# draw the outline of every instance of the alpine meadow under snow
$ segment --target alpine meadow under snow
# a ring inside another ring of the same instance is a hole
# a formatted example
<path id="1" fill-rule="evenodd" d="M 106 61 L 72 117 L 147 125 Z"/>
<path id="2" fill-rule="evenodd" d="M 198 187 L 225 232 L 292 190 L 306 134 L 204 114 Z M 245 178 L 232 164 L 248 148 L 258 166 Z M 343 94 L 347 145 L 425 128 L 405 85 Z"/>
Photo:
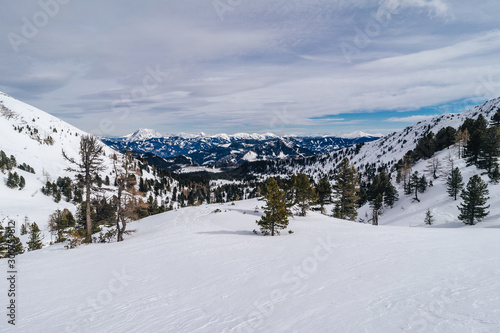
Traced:
<path id="1" fill-rule="evenodd" d="M 66 208 L 74 214 L 77 209 L 73 201 L 56 201 L 40 192 L 42 187 L 60 177 L 75 177 L 61 151 L 77 157 L 80 139 L 84 132 L 46 113 L 1 93 L 0 150 L 15 157 L 18 165 L 25 163 L 33 167 L 35 174 L 16 168 L 11 169 L 24 177 L 27 186 L 21 189 L 7 188 L 7 172 L 0 174 L 0 218 L 5 228 L 8 220 L 16 220 L 16 236 L 26 219 L 37 223 L 45 236 L 43 249 L 16 255 L 17 278 L 16 293 L 16 326 L 9 324 L 6 317 L 0 321 L 0 332 L 382 332 L 498 332 L 500 327 L 500 189 L 481 168 L 467 164 L 454 144 L 434 153 L 432 157 L 441 162 L 435 178 L 430 176 L 429 159 L 419 159 L 411 168 L 433 181 L 417 201 L 406 193 L 403 185 L 394 183 L 398 161 L 431 131 L 435 133 L 448 126 L 458 128 L 467 118 L 476 119 L 481 115 L 490 120 L 500 105 L 500 100 L 496 99 L 461 114 L 450 114 L 420 122 L 404 130 L 368 143 L 303 159 L 267 161 L 268 174 L 256 172 L 252 175 L 259 180 L 303 172 L 316 181 L 334 172 L 345 156 L 360 170 L 373 165 L 377 168 L 386 165 L 400 198 L 393 206 L 380 209 L 379 226 L 367 224 L 373 212 L 368 202 L 359 208 L 356 221 L 339 220 L 330 216 L 336 205 L 331 202 L 325 205 L 326 215 L 310 209 L 305 216 L 293 216 L 279 237 L 265 237 L 260 234 L 256 222 L 263 214 L 264 200 L 250 196 L 263 184 L 244 179 L 219 179 L 212 173 L 207 198 L 189 201 L 188 196 L 201 188 L 174 174 L 160 190 L 159 171 L 136 160 L 138 177 L 155 186 L 133 185 L 137 197 L 146 201 L 150 197 L 160 207 L 171 206 L 168 211 L 129 222 L 128 230 L 135 230 L 121 242 L 87 244 L 68 250 L 65 242 L 50 245 L 52 233 L 47 230 L 49 214 Z M 458 220 L 461 198 L 455 200 L 445 191 L 450 159 L 461 172 L 464 185 L 475 175 L 480 175 L 489 188 L 489 215 L 472 227 Z M 214 191 L 224 186 L 248 186 L 238 201 L 214 203 Z M 112 178 L 110 185 L 103 185 L 110 197 L 115 190 L 112 155 L 121 153 L 105 146 L 104 165 L 108 168 L 99 176 Z M 9 280 L 3 277 L 0 281 L 1 303 L 5 310 L 8 305 Z M 159 137 L 159 133 L 147 131 L 135 139 L 146 140 Z M 252 171 L 253 154 L 247 154 L 245 168 Z M 0 271 L 9 272 L 8 260 L 1 259 Z M 429 210 L 435 222 L 428 226 L 424 222 Z M 22 235 L 21 240 L 25 245 L 29 235 Z M 281 169 L 272 172 L 273 163 Z"/>

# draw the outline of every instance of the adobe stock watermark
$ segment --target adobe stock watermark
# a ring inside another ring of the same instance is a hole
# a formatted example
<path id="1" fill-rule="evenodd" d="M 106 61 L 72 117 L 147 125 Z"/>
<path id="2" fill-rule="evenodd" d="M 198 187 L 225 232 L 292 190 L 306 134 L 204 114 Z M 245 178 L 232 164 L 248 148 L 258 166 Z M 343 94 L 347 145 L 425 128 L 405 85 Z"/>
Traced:
<path id="1" fill-rule="evenodd" d="M 267 131 L 272 132 L 276 130 L 284 129 L 289 125 L 291 125 L 296 118 L 296 116 L 292 114 L 288 111 L 286 104 L 281 110 L 273 110 L 270 118 L 268 123 L 268 127 Z"/>
<path id="2" fill-rule="evenodd" d="M 396 8 L 392 9 L 382 5 L 377 11 L 371 14 L 371 18 L 365 25 L 363 29 L 357 26 L 354 27 L 355 34 L 353 38 L 352 42 L 341 42 L 339 46 L 347 63 L 352 63 L 353 57 L 358 55 L 371 44 L 374 38 L 378 37 L 381 33 L 383 28 L 387 27 L 390 23 L 393 15 L 398 13 Z"/>
<path id="3" fill-rule="evenodd" d="M 5 233 L 8 246 L 7 247 L 8 255 L 7 268 L 8 266 L 7 275 L 8 287 L 7 294 L 8 298 L 7 315 L 7 320 L 8 324 L 15 326 L 17 318 L 17 301 L 18 287 L 17 283 L 18 279 L 17 263 L 16 261 L 15 238 L 16 224 L 15 220 L 9 220 Z"/>
<path id="4" fill-rule="evenodd" d="M 299 291 L 305 281 L 312 277 L 317 272 L 319 265 L 329 259 L 335 247 L 333 240 L 332 234 L 328 234 L 325 238 L 317 238 L 318 243 L 314 248 L 311 254 L 303 259 L 300 264 L 294 266 L 282 274 L 281 279 L 281 286 L 274 289 L 265 296 L 260 298 L 253 303 L 255 309 L 247 315 L 245 319 L 239 318 L 240 323 L 236 327 L 236 332 L 243 333 L 259 332 L 267 319 L 271 317 L 275 311 L 277 305 L 284 302 L 287 298 L 291 297 Z"/>
<path id="5" fill-rule="evenodd" d="M 147 66 L 146 68 L 140 84 L 129 89 L 125 93 L 121 94 L 120 98 L 113 101 L 111 107 L 112 112 L 120 121 L 124 121 L 129 115 L 135 104 L 149 96 L 171 75 L 170 71 L 163 71 L 158 64 L 154 68 Z M 100 120 L 98 130 L 93 130 L 92 133 L 99 135 L 107 135 L 113 133 L 116 128 L 114 121 L 112 118 L 107 117 Z"/>
<path id="6" fill-rule="evenodd" d="M 36 12 L 29 18 L 25 16 L 21 17 L 22 25 L 20 30 L 20 34 L 13 32 L 8 32 L 7 37 L 15 53 L 19 53 L 19 47 L 24 44 L 28 44 L 30 40 L 36 37 L 39 33 L 40 29 L 44 28 L 50 21 L 52 19 L 59 14 L 62 5 L 68 4 L 72 0 L 41 0 L 37 2 L 40 10 Z"/>
<path id="7" fill-rule="evenodd" d="M 76 310 L 76 315 L 75 315 L 72 323 L 66 327 L 65 332 L 83 332 L 86 323 L 91 322 L 96 318 L 96 311 L 103 310 L 115 301 L 116 297 L 123 293 L 129 285 L 129 282 L 133 280 L 127 273 L 123 267 L 121 273 L 112 270 L 113 278 L 109 280 L 107 287 L 99 291 L 95 297 L 87 297 L 86 302 L 80 305 Z"/>
<path id="8" fill-rule="evenodd" d="M 498 93 L 500 85 L 500 83 L 499 83 L 494 80 L 493 81 L 493 76 L 491 73 L 487 75 L 479 78 L 478 79 L 478 84 L 476 87 L 475 92 L 475 96 L 478 97 L 485 97 L 489 95 L 490 96 L 498 97 Z"/>
<path id="9" fill-rule="evenodd" d="M 222 23 L 224 20 L 225 14 L 228 12 L 234 12 L 236 8 L 242 4 L 244 0 L 214 0 L 212 4 L 218 16 Z"/>

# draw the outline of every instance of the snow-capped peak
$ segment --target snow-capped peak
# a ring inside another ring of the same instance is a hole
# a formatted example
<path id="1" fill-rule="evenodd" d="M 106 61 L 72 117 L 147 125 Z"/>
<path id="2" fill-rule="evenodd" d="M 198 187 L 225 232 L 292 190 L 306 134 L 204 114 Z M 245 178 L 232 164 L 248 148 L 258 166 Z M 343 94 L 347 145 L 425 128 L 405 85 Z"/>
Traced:
<path id="1" fill-rule="evenodd" d="M 160 133 L 152 129 L 140 129 L 135 132 L 124 137 L 129 141 L 137 141 L 146 140 L 154 138 L 160 138 L 164 136 Z"/>
<path id="2" fill-rule="evenodd" d="M 383 137 L 383 134 L 378 133 L 376 134 L 371 134 L 364 132 L 360 131 L 357 131 L 353 132 L 341 135 L 342 138 L 346 138 L 351 139 L 365 137 Z"/>

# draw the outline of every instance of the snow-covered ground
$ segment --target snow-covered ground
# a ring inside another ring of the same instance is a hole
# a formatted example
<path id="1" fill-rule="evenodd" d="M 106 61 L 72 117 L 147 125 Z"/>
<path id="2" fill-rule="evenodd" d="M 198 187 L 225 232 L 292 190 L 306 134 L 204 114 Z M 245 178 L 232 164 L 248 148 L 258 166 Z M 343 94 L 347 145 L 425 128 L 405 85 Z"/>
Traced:
<path id="1" fill-rule="evenodd" d="M 58 245 L 18 256 L 18 316 L 15 328 L 8 325 L 6 316 L 0 322 L 0 332 L 177 332 L 499 332 L 500 322 L 500 223 L 481 224 L 476 227 L 448 228 L 413 228 L 394 226 L 375 226 L 338 220 L 311 212 L 306 218 L 292 218 L 289 228 L 295 233 L 282 232 L 280 237 L 265 237 L 253 234 L 259 214 L 254 211 L 264 203 L 255 199 L 231 204 L 191 207 L 154 216 L 132 223 L 130 228 L 138 231 L 121 243 L 95 244 L 67 251 Z M 0 291 L 4 312 L 7 304 L 7 279 L 1 278 Z M 1 260 L 0 271 L 7 272 L 7 261 Z"/>

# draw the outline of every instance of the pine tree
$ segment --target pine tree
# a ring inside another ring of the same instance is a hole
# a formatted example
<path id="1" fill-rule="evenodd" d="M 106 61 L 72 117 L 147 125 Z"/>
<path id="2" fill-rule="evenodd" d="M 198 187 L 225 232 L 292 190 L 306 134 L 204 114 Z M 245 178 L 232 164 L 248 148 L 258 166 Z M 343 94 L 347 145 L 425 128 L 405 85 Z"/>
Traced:
<path id="1" fill-rule="evenodd" d="M 375 199 L 370 202 L 370 206 L 372 209 L 373 213 L 373 217 L 372 224 L 374 225 L 378 225 L 379 215 L 379 213 L 382 207 L 383 203 L 383 198 L 381 193 L 379 193 L 376 197 Z"/>
<path id="2" fill-rule="evenodd" d="M 91 217 L 91 209 L 90 204 L 92 191 L 98 191 L 93 185 L 96 181 L 95 175 L 106 169 L 102 157 L 104 153 L 104 148 L 97 138 L 91 135 L 81 136 L 79 153 L 80 157 L 80 161 L 76 161 L 74 158 L 70 157 L 63 151 L 63 157 L 72 164 L 76 166 L 76 168 L 69 168 L 66 170 L 74 172 L 82 175 L 82 182 L 85 188 L 86 201 L 88 204 L 86 207 L 86 226 L 87 234 L 85 240 L 86 243 L 92 243 L 92 237 L 93 223 Z"/>
<path id="3" fill-rule="evenodd" d="M 397 190 L 394 185 L 393 186 L 389 179 L 388 185 L 387 183 L 386 188 L 383 196 L 384 204 L 392 208 L 395 202 L 398 201 L 398 197 L 399 195 Z"/>
<path id="4" fill-rule="evenodd" d="M 484 135 L 487 129 L 488 124 L 484 116 L 480 114 L 476 120 L 473 124 L 473 126 L 470 137 L 468 141 L 466 146 L 465 153 L 466 161 L 468 166 L 473 165 L 477 165 L 478 161 L 481 151 L 482 146 L 484 143 Z"/>
<path id="5" fill-rule="evenodd" d="M 25 224 L 22 224 L 20 230 L 20 234 L 23 235 L 27 234 L 27 229 Z"/>
<path id="6" fill-rule="evenodd" d="M 492 171 L 490 175 L 489 175 L 492 182 L 496 184 L 500 181 L 500 168 L 498 164 L 496 164 Z"/>
<path id="7" fill-rule="evenodd" d="M 10 189 L 16 188 L 18 187 L 19 177 L 18 179 L 18 175 L 15 171 L 14 173 L 9 172 L 8 175 L 7 184 L 6 182 L 7 187 L 12 188 Z"/>
<path id="8" fill-rule="evenodd" d="M 15 236 L 15 231 L 14 229 L 10 227 L 6 227 L 3 236 L 7 244 L 7 250 L 4 256 L 4 257 L 15 256 L 24 253 L 24 249 L 22 243 L 19 238 L 20 237 Z"/>
<path id="9" fill-rule="evenodd" d="M 330 202 L 331 201 L 332 189 L 331 185 L 327 177 L 322 177 L 319 181 L 316 187 L 316 191 L 318 196 L 318 203 L 320 204 L 322 213 L 324 209 L 324 205 Z"/>
<path id="10" fill-rule="evenodd" d="M 314 188 L 309 179 L 307 175 L 303 173 L 300 173 L 291 177 L 291 182 L 294 195 L 294 201 L 293 203 L 298 205 L 300 209 L 299 216 L 306 216 L 306 215 L 311 203 L 316 200 L 316 194 Z"/>
<path id="11" fill-rule="evenodd" d="M 269 235 L 273 236 L 277 233 L 278 235 L 280 229 L 285 229 L 288 225 L 288 218 L 292 214 L 288 211 L 285 199 L 284 201 L 285 192 L 279 188 L 277 181 L 273 178 L 268 178 L 265 184 L 266 193 L 264 197 L 266 201 L 266 205 L 264 208 L 265 215 L 261 217 L 262 218 L 256 222 L 260 226 L 261 232 L 265 235 Z"/>
<path id="12" fill-rule="evenodd" d="M 489 193 L 487 185 L 478 175 L 474 175 L 467 184 L 466 189 L 462 190 L 461 198 L 465 201 L 458 207 L 460 211 L 458 218 L 466 224 L 473 225 L 489 214 L 487 210 L 489 206 L 485 206 L 489 197 L 486 197 Z"/>
<path id="13" fill-rule="evenodd" d="M 20 176 L 19 181 L 19 190 L 22 190 L 25 186 L 26 185 L 25 178 L 22 176 Z"/>
<path id="14" fill-rule="evenodd" d="M 0 258 L 7 258 L 10 256 L 14 256 L 24 253 L 23 244 L 19 238 L 15 236 L 15 230 L 11 227 L 6 227 L 2 235 L 1 231 L 0 234 Z M 0 231 L 4 228 L 2 226 L 0 223 Z"/>
<path id="15" fill-rule="evenodd" d="M 67 228 L 75 227 L 76 222 L 71 212 L 67 209 L 61 210 L 57 209 L 54 213 L 50 215 L 49 220 L 49 224 L 48 224 L 50 232 L 56 234 L 56 238 L 55 243 L 62 242 L 66 240 L 66 235 L 68 231 Z"/>
<path id="16" fill-rule="evenodd" d="M 500 155 L 500 127 L 489 127 L 485 132 L 484 131 L 482 144 L 480 148 L 479 153 L 477 160 L 477 166 L 482 169 L 485 169 L 490 176 L 495 168 L 498 164 L 498 158 Z"/>
<path id="17" fill-rule="evenodd" d="M 500 126 L 500 108 L 497 108 L 497 109 L 496 113 L 492 116 L 491 121 L 491 125 L 494 126 Z"/>
<path id="18" fill-rule="evenodd" d="M 458 167 L 454 168 L 451 173 L 447 179 L 446 186 L 447 184 L 447 192 L 451 198 L 452 196 L 456 201 L 458 195 L 464 186 L 462 176 L 460 171 Z"/>
<path id="19" fill-rule="evenodd" d="M 7 239 L 3 236 L 5 235 L 1 232 L 3 229 L 3 227 L 0 223 L 0 258 L 3 258 L 7 256 L 5 255 L 8 255 L 8 246 Z"/>
<path id="20" fill-rule="evenodd" d="M 10 170 L 10 161 L 3 150 L 0 150 L 0 169 L 2 172 L 2 173 L 6 170 Z"/>
<path id="21" fill-rule="evenodd" d="M 413 193 L 414 195 L 414 200 L 420 202 L 419 198 L 418 197 L 418 193 L 424 193 L 427 187 L 427 182 L 425 176 L 419 177 L 418 171 L 415 171 L 412 175 L 409 182 L 409 185 L 408 185 L 411 190 L 410 194 Z"/>
<path id="22" fill-rule="evenodd" d="M 33 222 L 30 226 L 29 235 L 29 239 L 27 243 L 28 247 L 28 251 L 32 251 L 40 249 L 43 247 L 42 240 L 41 232 L 39 228 L 35 222 Z"/>
<path id="23" fill-rule="evenodd" d="M 431 212 L 429 208 L 426 212 L 426 215 L 424 221 L 426 225 L 432 225 L 434 222 L 434 218 L 431 213 Z"/>
<path id="24" fill-rule="evenodd" d="M 59 201 L 60 203 L 61 197 L 62 199 L 61 193 L 59 189 L 57 189 L 57 190 L 53 192 L 53 198 L 54 202 L 58 203 Z"/>
<path id="25" fill-rule="evenodd" d="M 344 158 L 339 165 L 335 174 L 334 175 L 335 184 L 333 187 L 335 191 L 336 203 L 333 213 L 335 218 L 355 220 L 357 216 L 357 202 L 359 199 L 359 177 L 354 165 L 351 164 L 348 158 Z"/>

